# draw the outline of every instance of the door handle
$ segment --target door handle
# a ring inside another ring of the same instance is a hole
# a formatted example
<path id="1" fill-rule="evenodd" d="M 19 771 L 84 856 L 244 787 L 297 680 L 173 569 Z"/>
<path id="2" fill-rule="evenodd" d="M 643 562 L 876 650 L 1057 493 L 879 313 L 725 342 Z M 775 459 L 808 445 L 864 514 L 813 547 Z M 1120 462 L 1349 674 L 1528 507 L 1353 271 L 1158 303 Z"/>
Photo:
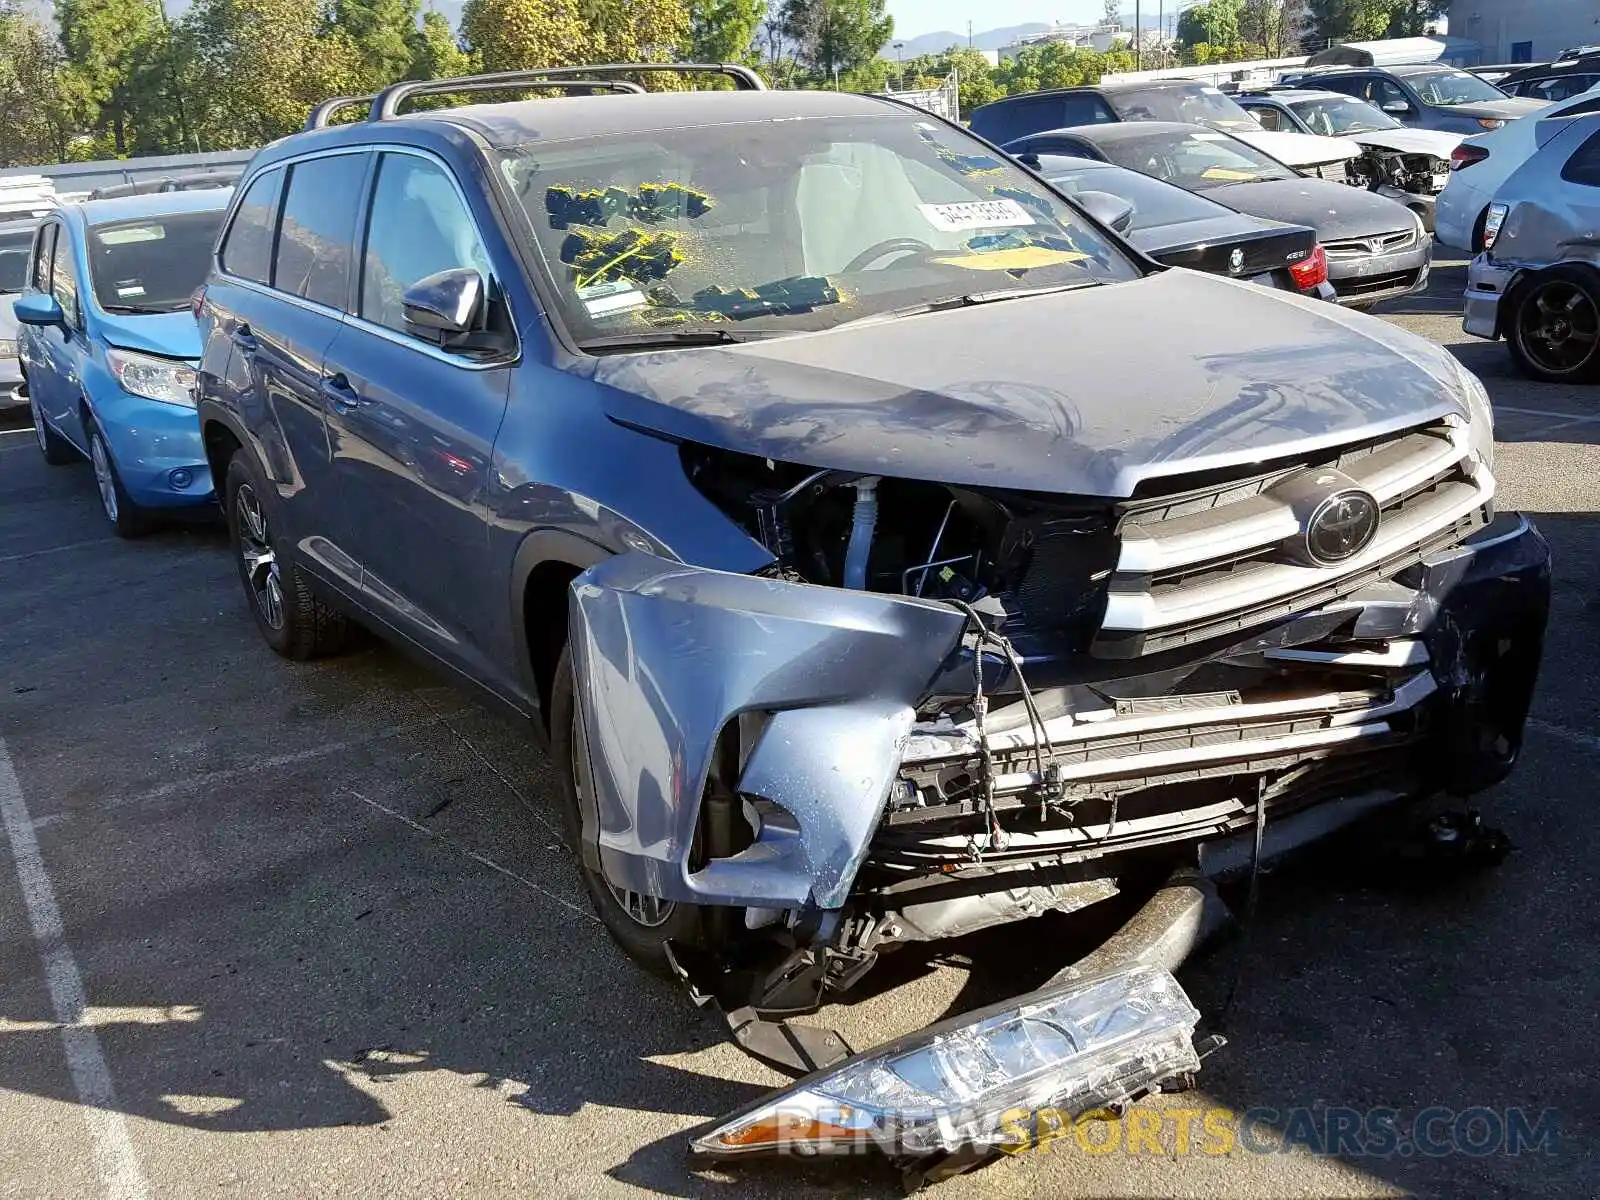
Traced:
<path id="1" fill-rule="evenodd" d="M 320 385 L 320 392 L 336 410 L 342 413 L 362 406 L 365 402 L 342 372 L 322 378 Z"/>
<path id="2" fill-rule="evenodd" d="M 247 324 L 238 324 L 231 329 L 229 335 L 232 342 L 242 353 L 253 354 L 258 350 L 258 342 Z"/>

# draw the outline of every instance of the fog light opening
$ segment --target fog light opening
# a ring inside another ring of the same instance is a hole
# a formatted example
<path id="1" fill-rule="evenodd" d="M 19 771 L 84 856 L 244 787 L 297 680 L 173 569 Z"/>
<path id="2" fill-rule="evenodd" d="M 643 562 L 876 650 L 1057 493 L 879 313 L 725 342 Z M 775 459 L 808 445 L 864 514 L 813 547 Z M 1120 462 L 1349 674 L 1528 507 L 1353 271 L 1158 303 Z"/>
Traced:
<path id="1" fill-rule="evenodd" d="M 193 483 L 194 477 L 193 471 L 187 468 L 180 468 L 170 471 L 168 479 L 170 487 L 175 490 L 185 490 Z"/>

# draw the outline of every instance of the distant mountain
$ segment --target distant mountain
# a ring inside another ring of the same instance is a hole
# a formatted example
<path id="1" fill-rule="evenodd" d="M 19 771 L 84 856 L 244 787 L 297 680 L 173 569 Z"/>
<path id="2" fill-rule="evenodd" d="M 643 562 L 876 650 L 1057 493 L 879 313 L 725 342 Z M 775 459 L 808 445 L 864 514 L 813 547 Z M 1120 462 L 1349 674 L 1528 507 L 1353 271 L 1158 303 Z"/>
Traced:
<path id="1" fill-rule="evenodd" d="M 937 54 L 953 46 L 967 46 L 967 34 L 945 31 L 939 31 L 899 40 L 904 43 L 899 51 L 895 51 L 893 42 L 887 44 L 881 54 L 892 59 L 897 53 L 909 58 L 919 54 Z M 1031 22 L 1019 25 L 994 29 L 974 34 L 971 42 L 975 48 L 983 50 L 996 50 L 1026 35 L 1042 32 L 1050 28 L 1049 23 Z"/>

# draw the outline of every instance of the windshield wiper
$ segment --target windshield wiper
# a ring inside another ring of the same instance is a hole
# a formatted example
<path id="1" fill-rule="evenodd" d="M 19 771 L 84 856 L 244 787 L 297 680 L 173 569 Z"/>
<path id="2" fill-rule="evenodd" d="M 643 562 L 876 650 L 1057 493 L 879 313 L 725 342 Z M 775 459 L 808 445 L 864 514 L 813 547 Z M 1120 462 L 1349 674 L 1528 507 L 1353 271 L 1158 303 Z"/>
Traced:
<path id="1" fill-rule="evenodd" d="M 167 306 L 121 304 L 101 305 L 105 311 L 110 313 L 140 315 L 151 314 L 161 314 L 179 311 L 178 308 Z"/>
<path id="2" fill-rule="evenodd" d="M 1027 288 L 1001 289 L 963 294 L 886 311 L 857 319 L 863 321 L 900 318 L 1009 300 L 1034 297 L 1106 285 L 1104 280 L 1086 279 L 1076 282 Z M 845 324 L 858 323 L 854 321 Z"/>
<path id="3" fill-rule="evenodd" d="M 579 341 L 576 347 L 585 352 L 594 354 L 663 348 L 686 347 L 740 343 L 762 336 L 771 336 L 773 331 L 736 331 L 719 329 L 660 331 L 656 332 L 610 335 Z"/>

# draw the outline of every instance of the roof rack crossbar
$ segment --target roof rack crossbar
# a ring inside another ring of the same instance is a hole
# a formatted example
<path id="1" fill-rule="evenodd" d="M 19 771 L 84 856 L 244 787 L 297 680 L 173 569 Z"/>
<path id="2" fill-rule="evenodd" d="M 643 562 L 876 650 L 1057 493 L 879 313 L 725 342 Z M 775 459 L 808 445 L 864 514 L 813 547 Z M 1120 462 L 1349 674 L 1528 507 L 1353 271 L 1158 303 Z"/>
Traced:
<path id="1" fill-rule="evenodd" d="M 725 63 L 610 63 L 511 71 L 422 81 L 407 81 L 392 85 L 370 98 L 339 98 L 325 102 L 314 110 L 306 128 L 319 128 L 331 113 L 344 105 L 370 101 L 369 120 L 378 121 L 395 118 L 402 100 L 422 94 L 446 94 L 523 86 L 565 87 L 570 83 L 573 90 L 609 86 L 606 77 L 645 72 L 663 72 L 675 74 L 719 74 L 731 78 L 737 90 L 766 90 L 766 84 L 759 74 L 744 65 Z M 635 83 L 629 87 L 611 89 L 621 91 L 642 91 Z M 311 124 L 320 117 L 322 124 Z"/>

